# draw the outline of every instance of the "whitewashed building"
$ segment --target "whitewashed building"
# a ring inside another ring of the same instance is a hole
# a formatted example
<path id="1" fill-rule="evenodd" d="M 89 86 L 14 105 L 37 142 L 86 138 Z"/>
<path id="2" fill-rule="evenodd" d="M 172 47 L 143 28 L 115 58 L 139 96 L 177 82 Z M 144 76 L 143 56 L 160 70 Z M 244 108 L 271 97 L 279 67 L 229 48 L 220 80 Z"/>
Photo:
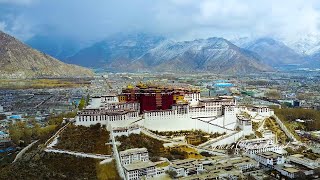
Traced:
<path id="1" fill-rule="evenodd" d="M 147 111 L 140 112 L 140 103 L 132 101 L 124 102 L 118 102 L 117 98 L 113 96 L 103 96 L 92 97 L 91 105 L 81 111 L 79 111 L 75 119 L 75 124 L 87 126 L 93 125 L 99 123 L 108 127 L 127 127 L 135 124 L 154 131 L 167 131 L 190 130 L 201 130 L 210 133 L 233 133 L 238 126 L 242 130 L 243 134 L 247 135 L 252 133 L 252 128 L 251 121 L 237 118 L 237 114 L 238 110 L 236 104 L 235 97 L 225 96 L 207 99 L 201 99 L 199 92 L 193 95 L 185 94 L 185 101 L 174 104 L 171 109 Z"/>
<path id="2" fill-rule="evenodd" d="M 283 164 L 285 163 L 285 159 L 283 155 L 272 152 L 265 152 L 261 153 L 255 154 L 254 159 L 262 165 L 270 168 L 274 168 L 275 165 Z"/>
<path id="3" fill-rule="evenodd" d="M 148 152 L 146 148 L 136 148 L 132 149 L 128 149 L 124 151 L 120 151 L 119 155 L 120 157 L 121 164 L 124 165 L 131 164 L 137 161 L 140 161 L 145 162 L 149 161 L 149 157 Z"/>
<path id="4" fill-rule="evenodd" d="M 287 159 L 289 162 L 301 165 L 306 167 L 310 169 L 315 169 L 320 167 L 320 162 L 316 160 L 312 160 L 308 158 L 304 157 L 304 155 L 300 154 L 293 154 L 295 155 L 288 156 Z"/>
<path id="5" fill-rule="evenodd" d="M 187 159 L 183 160 L 176 160 L 172 161 L 170 167 L 168 168 L 172 171 L 176 172 L 176 177 L 184 177 L 201 173 L 204 169 L 202 162 L 198 160 L 194 159 Z"/>
<path id="6" fill-rule="evenodd" d="M 129 164 L 123 166 L 125 175 L 127 180 L 140 180 L 144 178 L 146 179 L 150 179 L 157 176 L 156 164 L 150 161 L 143 162 L 141 161 L 136 161 L 136 162 Z"/>
<path id="7" fill-rule="evenodd" d="M 112 132 L 113 132 L 114 137 L 121 136 L 129 136 L 131 134 L 140 134 L 141 130 L 141 128 L 137 125 L 130 125 L 132 126 L 122 127 L 110 127 Z"/>

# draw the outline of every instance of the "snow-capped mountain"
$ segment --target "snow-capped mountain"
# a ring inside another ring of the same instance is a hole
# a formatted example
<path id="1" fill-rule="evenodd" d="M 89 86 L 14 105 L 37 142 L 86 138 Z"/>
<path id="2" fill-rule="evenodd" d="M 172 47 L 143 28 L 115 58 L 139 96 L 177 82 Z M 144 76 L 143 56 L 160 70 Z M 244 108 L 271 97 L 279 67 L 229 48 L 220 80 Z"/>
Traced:
<path id="1" fill-rule="evenodd" d="M 244 47 L 248 46 L 248 44 L 255 40 L 254 38 L 246 37 L 240 37 L 236 38 L 230 39 L 230 43 L 231 42 L 237 46 L 241 48 L 246 48 Z"/>
<path id="2" fill-rule="evenodd" d="M 192 41 L 185 41 L 181 42 L 167 41 L 152 49 L 144 55 L 133 62 L 131 66 L 137 69 L 144 70 L 169 71 L 178 71 L 182 72 L 191 71 L 207 71 L 219 73 L 249 73 L 267 71 L 272 71 L 272 68 L 262 63 L 254 53 L 240 48 L 228 41 L 222 38 L 217 38 L 213 38 L 196 40 Z"/>
<path id="3" fill-rule="evenodd" d="M 318 51 L 319 51 L 320 47 L 320 35 L 314 34 L 306 34 L 297 39 L 292 41 L 286 42 L 287 46 L 288 46 L 294 50 L 298 53 L 304 56 L 311 56 Z"/>
<path id="4" fill-rule="evenodd" d="M 165 39 L 161 36 L 157 36 L 148 34 L 141 33 L 136 34 L 123 34 L 112 36 L 102 41 L 96 43 L 89 47 L 83 49 L 74 55 L 68 58 L 66 62 L 70 63 L 74 63 L 80 65 L 88 67 L 108 67 L 113 66 L 117 67 L 119 65 L 125 64 L 141 56 L 151 49 L 155 47 Z"/>
<path id="5" fill-rule="evenodd" d="M 247 42 L 243 48 L 254 52 L 258 54 L 261 58 L 260 58 L 264 63 L 269 65 L 272 66 L 278 66 L 290 64 L 303 64 L 305 61 L 303 57 L 292 49 L 287 46 L 283 43 L 274 39 L 265 37 L 266 38 L 261 38 L 254 40 L 250 42 Z"/>

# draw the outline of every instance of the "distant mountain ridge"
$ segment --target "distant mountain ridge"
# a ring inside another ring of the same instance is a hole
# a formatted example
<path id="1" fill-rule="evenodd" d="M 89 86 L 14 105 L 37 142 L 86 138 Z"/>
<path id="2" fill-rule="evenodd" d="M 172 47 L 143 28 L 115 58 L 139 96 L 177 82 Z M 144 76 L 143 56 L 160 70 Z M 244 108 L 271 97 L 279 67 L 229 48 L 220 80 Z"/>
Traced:
<path id="1" fill-rule="evenodd" d="M 45 54 L 33 49 L 19 41 L 13 37 L 1 31 L 0 32 L 0 78 L 26 78 L 49 77 L 75 77 L 92 76 L 93 74 L 91 70 L 81 67 L 74 65 L 64 63 Z"/>
<path id="2" fill-rule="evenodd" d="M 66 61 L 89 67 L 102 67 L 117 71 L 185 71 L 189 72 L 196 71 L 207 71 L 219 73 L 245 73 L 269 71 L 273 70 L 271 67 L 264 64 L 259 60 L 256 54 L 240 48 L 228 41 L 222 38 L 217 38 L 201 39 L 192 41 L 176 42 L 162 37 L 143 34 L 139 34 L 121 37 L 112 37 L 97 43 L 90 47 L 83 49 Z"/>
<path id="3" fill-rule="evenodd" d="M 155 36 L 147 34 L 141 33 L 137 33 L 139 34 L 119 35 L 113 36 L 105 39 L 105 40 L 98 42 L 89 47 L 85 48 L 81 50 L 73 56 L 68 58 L 66 62 L 80 65 L 88 67 L 111 67 L 121 62 L 126 63 L 141 56 L 149 50 L 157 46 L 161 42 L 166 38 L 159 36 Z"/>
<path id="4" fill-rule="evenodd" d="M 132 66 L 138 69 L 144 70 L 167 71 L 178 71 L 183 72 L 202 71 L 220 73 L 251 73 L 269 71 L 274 70 L 260 61 L 255 54 L 246 50 L 240 48 L 228 41 L 222 38 L 215 38 L 201 39 L 190 41 L 176 42 L 172 41 L 168 41 L 151 50 L 144 55 L 133 62 Z"/>
<path id="5" fill-rule="evenodd" d="M 290 64 L 302 64 L 306 63 L 304 57 L 297 53 L 292 49 L 287 46 L 283 43 L 279 41 L 272 39 L 273 38 L 263 37 L 265 38 L 260 38 L 252 41 L 250 42 L 244 43 L 242 48 L 249 50 L 258 54 L 263 62 L 263 63 L 267 64 L 271 66 L 278 66 Z"/>

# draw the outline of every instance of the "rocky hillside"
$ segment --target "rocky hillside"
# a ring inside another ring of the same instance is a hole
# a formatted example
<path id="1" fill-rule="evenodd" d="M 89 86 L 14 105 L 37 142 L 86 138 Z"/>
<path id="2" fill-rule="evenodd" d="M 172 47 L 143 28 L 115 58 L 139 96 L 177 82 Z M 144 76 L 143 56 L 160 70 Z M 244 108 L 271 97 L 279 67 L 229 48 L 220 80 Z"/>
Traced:
<path id="1" fill-rule="evenodd" d="M 13 37 L 0 31 L 0 78 L 23 78 L 46 77 L 76 77 L 91 76 L 94 74 L 88 69 L 78 66 L 64 63 L 45 54 L 33 49 L 19 41 Z"/>
<path id="2" fill-rule="evenodd" d="M 160 36 L 156 36 L 142 33 L 132 34 L 127 35 L 119 34 L 110 37 L 102 41 L 98 42 L 87 48 L 82 49 L 77 53 L 66 60 L 66 62 L 71 63 L 77 64 L 82 66 L 98 68 L 104 67 L 105 68 L 112 68 L 118 70 L 118 65 L 126 64 L 139 57 L 146 53 L 149 50 L 157 46 L 164 38 Z"/>
<path id="3" fill-rule="evenodd" d="M 136 60 L 128 67 L 139 70 L 174 71 L 188 72 L 197 71 L 205 71 L 217 73 L 251 73 L 267 71 L 272 71 L 272 68 L 262 63 L 257 55 L 249 51 L 240 48 L 228 41 L 222 38 L 211 38 L 207 39 L 203 39 L 191 41 L 177 42 L 171 41 L 167 41 L 158 46 Z"/>
<path id="4" fill-rule="evenodd" d="M 161 72 L 166 71 L 194 72 L 205 71 L 219 73 L 248 73 L 268 71 L 272 71 L 272 68 L 262 63 L 257 55 L 249 51 L 240 48 L 228 41 L 222 38 L 213 38 L 190 41 L 178 42 L 167 40 L 161 37 L 143 34 L 134 35 L 111 37 L 79 52 L 74 56 L 68 59 L 68 62 L 89 67 L 102 68 L 117 71 L 127 71 L 131 72 L 142 71 L 157 71 Z"/>
<path id="5" fill-rule="evenodd" d="M 283 43 L 275 40 L 271 38 L 260 38 L 245 44 L 243 48 L 252 51 L 256 53 L 260 56 L 263 63 L 267 64 L 271 66 L 279 66 L 289 64 L 303 64 L 305 61 L 303 57 L 292 49 L 288 47 Z"/>

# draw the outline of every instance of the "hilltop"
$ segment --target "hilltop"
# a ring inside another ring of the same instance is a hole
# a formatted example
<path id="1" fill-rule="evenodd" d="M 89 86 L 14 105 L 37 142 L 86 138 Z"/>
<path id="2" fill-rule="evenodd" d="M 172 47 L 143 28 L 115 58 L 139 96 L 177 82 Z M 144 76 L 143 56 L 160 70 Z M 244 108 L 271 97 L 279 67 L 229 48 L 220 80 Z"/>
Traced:
<path id="1" fill-rule="evenodd" d="M 38 51 L 24 44 L 15 38 L 1 31 L 0 32 L 0 67 L 1 65 L 0 74 L 0 78 L 28 78 L 51 77 L 83 77 L 92 76 L 93 74 L 91 70 L 78 66 L 64 63 L 48 55 Z"/>

